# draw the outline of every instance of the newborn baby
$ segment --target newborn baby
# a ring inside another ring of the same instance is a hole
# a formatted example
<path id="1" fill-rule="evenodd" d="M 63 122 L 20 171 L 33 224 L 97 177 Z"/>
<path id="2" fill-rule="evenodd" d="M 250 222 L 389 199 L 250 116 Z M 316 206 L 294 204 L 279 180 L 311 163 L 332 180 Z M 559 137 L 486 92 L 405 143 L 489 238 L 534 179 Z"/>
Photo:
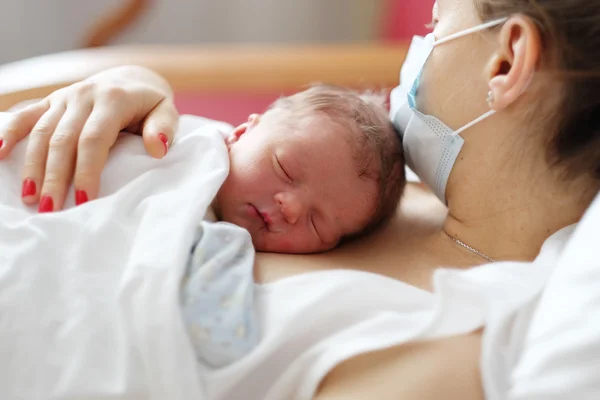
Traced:
<path id="1" fill-rule="evenodd" d="M 263 116 L 251 115 L 247 122 L 234 129 L 227 140 L 231 168 L 213 203 L 216 218 L 245 228 L 250 234 L 252 243 L 257 250 L 292 253 L 316 252 L 331 249 L 344 239 L 354 237 L 370 231 L 395 212 L 405 181 L 401 144 L 389 120 L 381 97 L 359 94 L 348 89 L 319 85 L 297 94 L 278 99 Z M 213 367 L 223 367 L 241 358 L 255 347 L 259 337 L 253 302 L 253 270 L 254 251 L 251 244 L 232 245 L 231 234 L 224 233 L 227 224 L 218 223 L 199 227 L 182 286 L 183 314 L 193 346 L 200 361 Z"/>
<path id="2" fill-rule="evenodd" d="M 395 211 L 405 182 L 400 141 L 389 120 L 384 105 L 384 98 L 373 95 L 362 95 L 348 89 L 322 85 L 318 85 L 297 94 L 277 100 L 264 115 L 251 115 L 247 122 L 234 129 L 227 141 L 230 160 L 230 171 L 214 202 L 216 217 L 247 229 L 257 250 L 273 252 L 302 253 L 325 251 L 334 247 L 343 239 L 353 237 L 371 230 Z"/>

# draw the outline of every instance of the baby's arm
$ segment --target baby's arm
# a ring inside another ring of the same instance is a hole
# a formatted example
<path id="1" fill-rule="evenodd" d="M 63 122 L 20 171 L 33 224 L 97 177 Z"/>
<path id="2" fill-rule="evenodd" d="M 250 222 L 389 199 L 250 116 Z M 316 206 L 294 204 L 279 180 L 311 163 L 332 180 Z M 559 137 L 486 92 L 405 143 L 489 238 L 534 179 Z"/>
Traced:
<path id="1" fill-rule="evenodd" d="M 260 338 L 258 322 L 255 314 L 253 269 L 255 252 L 249 233 L 245 230 L 232 224 L 218 222 L 214 223 L 203 221 L 197 228 L 196 243 L 191 252 L 181 290 L 182 311 L 190 339 L 195 350 L 198 361 L 213 368 L 222 368 L 242 358 L 256 346 Z"/>

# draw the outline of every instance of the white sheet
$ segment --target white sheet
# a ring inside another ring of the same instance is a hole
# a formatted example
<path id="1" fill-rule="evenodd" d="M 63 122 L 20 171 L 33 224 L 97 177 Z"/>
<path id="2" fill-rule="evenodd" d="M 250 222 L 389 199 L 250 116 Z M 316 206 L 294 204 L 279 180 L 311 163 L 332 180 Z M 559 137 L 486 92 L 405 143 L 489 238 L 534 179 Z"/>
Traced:
<path id="1" fill-rule="evenodd" d="M 164 160 L 155 160 L 147 156 L 140 138 L 124 137 L 116 144 L 102 179 L 102 199 L 58 213 L 40 214 L 22 204 L 19 198 L 21 182 L 20 169 L 24 147 L 20 145 L 10 159 L 0 162 L 0 320 L 0 398 L 55 399 L 204 399 L 203 386 L 197 374 L 197 364 L 182 321 L 179 303 L 179 283 L 189 252 L 194 230 L 228 171 L 228 157 L 219 129 L 228 129 L 221 124 L 195 119 L 183 118 L 178 141 Z M 189 132 L 192 122 L 203 129 Z"/>

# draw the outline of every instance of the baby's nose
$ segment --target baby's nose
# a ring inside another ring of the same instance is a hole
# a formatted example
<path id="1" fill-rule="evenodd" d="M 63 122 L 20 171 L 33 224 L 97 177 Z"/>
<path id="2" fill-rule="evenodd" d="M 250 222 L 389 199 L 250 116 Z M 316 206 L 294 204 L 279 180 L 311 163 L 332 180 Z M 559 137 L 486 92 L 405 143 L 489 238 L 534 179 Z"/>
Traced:
<path id="1" fill-rule="evenodd" d="M 276 204 L 278 205 L 287 223 L 292 224 L 296 224 L 300 217 L 302 213 L 302 208 L 303 208 L 301 200 L 298 197 L 291 193 L 278 193 L 275 197 Z"/>

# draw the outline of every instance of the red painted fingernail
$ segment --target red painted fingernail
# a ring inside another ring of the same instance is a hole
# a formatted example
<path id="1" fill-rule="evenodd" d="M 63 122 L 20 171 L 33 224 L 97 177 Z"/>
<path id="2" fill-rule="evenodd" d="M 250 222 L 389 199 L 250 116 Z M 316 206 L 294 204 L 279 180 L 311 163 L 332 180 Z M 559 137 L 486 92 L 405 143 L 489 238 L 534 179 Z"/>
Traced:
<path id="1" fill-rule="evenodd" d="M 4 140 L 0 138 L 0 150 L 2 148 L 4 143 L 3 141 Z"/>
<path id="2" fill-rule="evenodd" d="M 52 197 L 48 196 L 43 196 L 40 200 L 38 211 L 39 213 L 43 213 L 52 212 L 54 207 Z"/>
<path id="3" fill-rule="evenodd" d="M 168 151 L 169 147 L 168 139 L 167 136 L 163 133 L 160 133 L 158 136 L 159 139 L 163 144 L 165 148 L 165 155 Z"/>
<path id="4" fill-rule="evenodd" d="M 76 205 L 80 205 L 85 203 L 88 202 L 88 197 L 87 193 L 83 190 L 77 190 L 75 193 L 75 199 Z"/>
<path id="5" fill-rule="evenodd" d="M 33 196 L 36 194 L 36 185 L 34 181 L 30 179 L 26 179 L 23 181 L 22 190 L 22 197 Z"/>

